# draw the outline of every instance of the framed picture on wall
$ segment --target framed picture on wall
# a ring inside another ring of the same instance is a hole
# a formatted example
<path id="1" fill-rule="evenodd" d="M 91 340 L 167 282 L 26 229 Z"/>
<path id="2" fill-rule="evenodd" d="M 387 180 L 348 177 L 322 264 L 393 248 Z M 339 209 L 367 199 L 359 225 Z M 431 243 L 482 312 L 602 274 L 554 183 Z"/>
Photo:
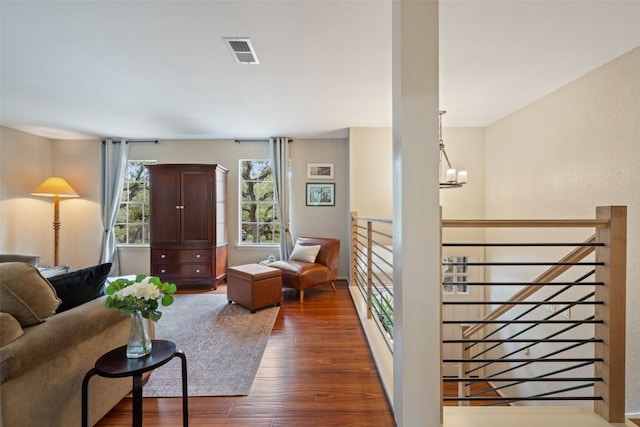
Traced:
<path id="1" fill-rule="evenodd" d="M 307 179 L 334 179 L 334 163 L 307 163 Z"/>
<path id="2" fill-rule="evenodd" d="M 335 183 L 306 183 L 306 206 L 335 206 Z"/>

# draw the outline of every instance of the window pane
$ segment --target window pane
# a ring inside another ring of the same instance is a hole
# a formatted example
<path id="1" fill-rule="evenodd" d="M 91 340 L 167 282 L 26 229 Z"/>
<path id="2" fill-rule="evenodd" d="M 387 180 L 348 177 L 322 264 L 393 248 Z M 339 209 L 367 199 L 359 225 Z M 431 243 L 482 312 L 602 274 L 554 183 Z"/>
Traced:
<path id="1" fill-rule="evenodd" d="M 142 226 L 140 225 L 130 225 L 128 229 L 128 243 L 133 244 L 138 244 L 143 243 L 142 236 Z"/>
<path id="2" fill-rule="evenodd" d="M 116 242 L 120 244 L 124 244 L 127 243 L 126 240 L 126 235 L 127 229 L 126 231 L 127 226 L 122 224 L 119 224 L 115 225 L 114 230 L 116 238 Z"/>
<path id="3" fill-rule="evenodd" d="M 156 161 L 142 161 L 134 160 L 127 162 L 127 169 L 125 175 L 125 182 L 123 186 L 121 203 L 117 218 L 117 224 L 115 228 L 117 242 L 120 244 L 142 244 L 149 243 L 150 237 L 148 226 L 149 218 L 149 174 L 145 164 L 152 164 Z"/>
<path id="4" fill-rule="evenodd" d="M 240 244 L 273 244 L 279 242 L 279 225 L 273 222 L 277 220 L 273 191 L 273 175 L 270 160 L 240 160 L 240 175 L 239 180 L 240 198 L 240 217 L 239 232 Z"/>
<path id="5" fill-rule="evenodd" d="M 129 207 L 128 221 L 130 224 L 134 223 L 138 223 L 142 222 L 142 205 L 140 204 L 130 204 Z"/>
<path id="6" fill-rule="evenodd" d="M 449 282 L 453 282 L 452 277 L 448 276 L 443 278 L 443 293 L 450 294 L 454 293 L 454 286 Z"/>

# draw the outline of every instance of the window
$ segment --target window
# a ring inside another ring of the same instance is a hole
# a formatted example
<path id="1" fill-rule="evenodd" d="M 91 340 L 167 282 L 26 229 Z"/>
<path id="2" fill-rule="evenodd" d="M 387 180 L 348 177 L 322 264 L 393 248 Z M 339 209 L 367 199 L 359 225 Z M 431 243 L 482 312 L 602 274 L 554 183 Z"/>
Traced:
<path id="1" fill-rule="evenodd" d="M 240 160 L 239 164 L 240 214 L 239 229 L 240 245 L 278 244 L 280 240 L 280 226 L 278 222 L 276 203 L 274 196 L 274 186 L 272 169 L 270 160 Z"/>
<path id="2" fill-rule="evenodd" d="M 445 256 L 443 259 L 443 294 L 468 294 L 468 285 L 466 284 L 468 281 L 468 266 L 465 264 L 469 261 L 467 256 Z"/>
<path id="3" fill-rule="evenodd" d="M 155 161 L 151 161 L 129 160 L 127 165 L 120 206 L 114 230 L 118 244 L 149 244 L 150 240 L 149 219 L 149 173 L 145 165 L 155 163 Z"/>

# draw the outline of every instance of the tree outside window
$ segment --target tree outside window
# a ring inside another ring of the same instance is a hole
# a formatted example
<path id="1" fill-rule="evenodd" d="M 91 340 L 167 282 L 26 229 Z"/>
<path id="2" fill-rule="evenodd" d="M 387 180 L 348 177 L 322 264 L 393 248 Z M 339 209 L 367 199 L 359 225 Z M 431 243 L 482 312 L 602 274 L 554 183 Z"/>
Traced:
<path id="1" fill-rule="evenodd" d="M 274 197 L 274 186 L 272 169 L 270 160 L 240 160 L 240 212 L 241 216 L 240 223 L 240 230 L 241 244 L 251 245 L 262 244 L 278 244 L 280 240 L 280 226 L 278 222 L 276 204 Z"/>
<path id="2" fill-rule="evenodd" d="M 150 161 L 130 160 L 127 164 L 127 168 L 122 193 L 121 201 L 114 229 L 117 243 L 120 244 L 149 244 L 150 240 L 149 217 L 149 174 L 146 165 L 155 163 L 155 161 Z"/>

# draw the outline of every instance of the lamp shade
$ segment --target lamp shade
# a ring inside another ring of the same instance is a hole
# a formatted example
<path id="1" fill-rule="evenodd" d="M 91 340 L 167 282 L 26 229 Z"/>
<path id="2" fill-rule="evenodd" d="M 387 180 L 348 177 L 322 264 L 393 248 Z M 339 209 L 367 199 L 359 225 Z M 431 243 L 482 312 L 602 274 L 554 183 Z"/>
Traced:
<path id="1" fill-rule="evenodd" d="M 72 197 L 79 197 L 76 191 L 70 186 L 66 180 L 60 177 L 49 177 L 34 190 L 30 195 L 43 196 L 47 196 L 52 197 L 56 196 L 69 198 Z"/>

